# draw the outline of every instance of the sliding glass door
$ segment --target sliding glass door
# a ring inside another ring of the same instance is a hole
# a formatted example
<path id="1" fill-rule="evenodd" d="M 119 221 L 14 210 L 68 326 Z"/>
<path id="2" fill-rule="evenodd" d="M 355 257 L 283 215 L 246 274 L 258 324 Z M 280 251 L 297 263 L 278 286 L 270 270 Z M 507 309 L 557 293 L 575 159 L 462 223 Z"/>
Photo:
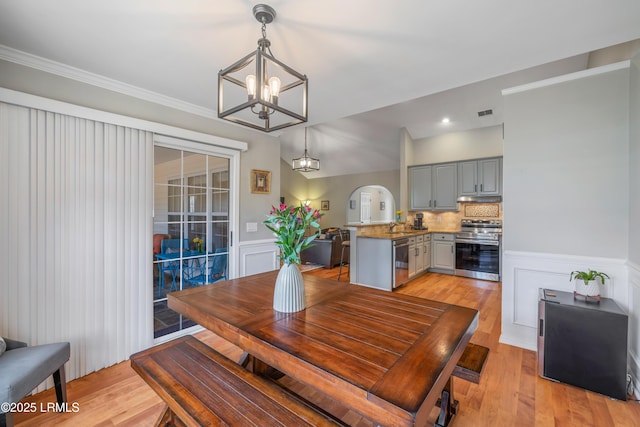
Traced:
<path id="1" fill-rule="evenodd" d="M 224 280 L 229 277 L 229 251 L 231 231 L 230 210 L 230 158 L 178 148 L 156 145 L 154 149 L 154 217 L 153 226 L 154 240 L 153 279 L 154 335 L 156 339 L 178 332 L 195 325 L 192 321 L 169 309 L 167 305 L 167 293 Z"/>

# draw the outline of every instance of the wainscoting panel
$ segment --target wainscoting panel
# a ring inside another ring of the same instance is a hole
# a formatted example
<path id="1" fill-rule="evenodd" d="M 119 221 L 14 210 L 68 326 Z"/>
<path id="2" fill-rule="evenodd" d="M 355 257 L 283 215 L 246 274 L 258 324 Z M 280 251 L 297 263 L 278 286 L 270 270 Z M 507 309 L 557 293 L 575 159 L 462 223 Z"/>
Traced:
<path id="1" fill-rule="evenodd" d="M 532 328 L 537 328 L 537 321 L 538 317 L 537 308 L 537 304 L 531 304 L 530 301 L 537 301 L 539 296 L 539 288 L 548 288 L 569 291 L 570 286 L 566 274 L 561 274 L 553 272 L 545 272 L 521 268 L 517 268 L 514 272 L 516 279 L 514 283 L 514 314 L 513 321 L 515 324 Z"/>
<path id="2" fill-rule="evenodd" d="M 505 251 L 503 255 L 502 328 L 500 342 L 536 351 L 537 345 L 537 306 L 540 287 L 544 288 L 565 291 L 573 291 L 573 283 L 569 281 L 570 273 L 575 270 L 595 269 L 607 273 L 611 278 L 602 289 L 602 296 L 614 299 L 624 310 L 629 311 L 630 294 L 627 267 L 625 260 L 562 255 Z"/>
<path id="3" fill-rule="evenodd" d="M 239 250 L 240 272 L 240 277 L 274 270 L 279 268 L 279 250 L 273 240 L 259 240 L 257 241 L 240 242 Z"/>

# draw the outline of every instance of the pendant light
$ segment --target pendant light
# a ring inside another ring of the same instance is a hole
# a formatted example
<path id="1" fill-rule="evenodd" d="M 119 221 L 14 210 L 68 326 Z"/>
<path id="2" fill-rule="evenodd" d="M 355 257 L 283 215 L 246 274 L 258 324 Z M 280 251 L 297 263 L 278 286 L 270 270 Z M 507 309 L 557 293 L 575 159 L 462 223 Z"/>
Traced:
<path id="1" fill-rule="evenodd" d="M 266 26 L 276 18 L 276 11 L 266 4 L 259 4 L 253 7 L 254 18 L 262 24 L 262 38 L 258 40 L 258 50 L 247 55 L 230 66 L 220 71 L 218 75 L 218 117 L 236 123 L 267 132 L 280 129 L 307 121 L 307 106 L 308 80 L 306 76 L 298 72 L 275 58 L 270 49 L 271 42 L 266 38 Z"/>
<path id="2" fill-rule="evenodd" d="M 293 159 L 292 162 L 292 169 L 301 172 L 319 171 L 320 167 L 320 163 L 318 159 L 310 157 L 307 150 L 307 129 L 305 126 L 305 145 L 304 154 L 302 157 Z"/>

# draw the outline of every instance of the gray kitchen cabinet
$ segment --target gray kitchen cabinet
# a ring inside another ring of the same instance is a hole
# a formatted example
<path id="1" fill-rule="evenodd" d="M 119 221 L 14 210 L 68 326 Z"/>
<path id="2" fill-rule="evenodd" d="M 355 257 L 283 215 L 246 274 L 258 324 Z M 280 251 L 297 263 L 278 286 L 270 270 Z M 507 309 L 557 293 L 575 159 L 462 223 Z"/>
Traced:
<path id="1" fill-rule="evenodd" d="M 356 284 L 368 286 L 390 291 L 393 289 L 394 281 L 393 248 L 393 240 L 389 239 L 361 238 L 359 236 L 356 241 L 357 246 L 356 275 L 357 279 Z"/>
<path id="2" fill-rule="evenodd" d="M 404 236 L 400 237 L 381 238 L 374 235 L 370 237 L 365 235 L 356 237 L 355 275 L 351 275 L 351 283 L 391 291 L 395 288 L 426 272 L 428 268 L 424 256 L 424 244 L 430 243 L 428 233 L 416 234 L 409 237 Z M 354 244 L 352 240 L 352 249 Z"/>
<path id="3" fill-rule="evenodd" d="M 441 272 L 442 273 L 453 274 L 455 270 L 454 238 L 454 234 L 444 233 L 433 233 L 431 237 L 432 239 L 432 248 L 431 271 Z"/>
<path id="4" fill-rule="evenodd" d="M 413 255 L 415 262 L 415 270 L 414 275 L 420 273 L 424 270 L 423 247 L 423 242 L 424 236 L 416 236 L 415 240 L 415 244 L 412 251 L 410 246 L 410 255 Z M 410 277 L 411 275 L 411 269 L 410 271 Z"/>
<path id="5" fill-rule="evenodd" d="M 422 247 L 422 254 L 421 254 L 423 261 L 423 269 L 424 271 L 428 270 L 431 266 L 431 241 L 430 236 L 431 235 L 428 234 L 424 235 L 424 239 Z"/>
<path id="6" fill-rule="evenodd" d="M 433 210 L 457 210 L 457 163 L 450 163 L 448 164 L 442 164 L 434 165 L 432 173 L 433 186 Z"/>
<path id="7" fill-rule="evenodd" d="M 501 158 L 489 158 L 487 159 L 472 160 L 458 163 L 458 196 L 490 196 L 501 195 Z"/>
<path id="8" fill-rule="evenodd" d="M 432 198 L 432 170 L 431 166 L 418 166 L 409 168 L 409 180 L 410 204 L 410 210 L 427 210 L 431 208 Z"/>
<path id="9" fill-rule="evenodd" d="M 409 184 L 410 210 L 457 210 L 457 163 L 440 164 L 415 166 L 409 168 Z"/>
<path id="10" fill-rule="evenodd" d="M 415 238 L 410 238 L 409 241 L 410 242 L 408 248 L 408 278 L 413 278 L 416 274 L 416 269 L 415 246 Z"/>

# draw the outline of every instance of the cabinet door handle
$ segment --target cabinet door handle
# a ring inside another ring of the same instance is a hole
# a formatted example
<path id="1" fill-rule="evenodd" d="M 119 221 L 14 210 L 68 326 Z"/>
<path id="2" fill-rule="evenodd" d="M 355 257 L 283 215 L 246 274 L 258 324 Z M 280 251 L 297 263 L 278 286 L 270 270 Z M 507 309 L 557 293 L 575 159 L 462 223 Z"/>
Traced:
<path id="1" fill-rule="evenodd" d="M 437 204 L 437 200 L 434 200 L 433 203 L 433 207 L 435 208 Z"/>
<path id="2" fill-rule="evenodd" d="M 483 192 L 483 184 L 480 184 L 480 191 Z"/>
<path id="3" fill-rule="evenodd" d="M 477 184 L 474 184 L 474 192 L 477 192 Z"/>
<path id="4" fill-rule="evenodd" d="M 427 206 L 431 207 L 432 201 L 433 200 L 429 200 L 429 205 Z"/>

